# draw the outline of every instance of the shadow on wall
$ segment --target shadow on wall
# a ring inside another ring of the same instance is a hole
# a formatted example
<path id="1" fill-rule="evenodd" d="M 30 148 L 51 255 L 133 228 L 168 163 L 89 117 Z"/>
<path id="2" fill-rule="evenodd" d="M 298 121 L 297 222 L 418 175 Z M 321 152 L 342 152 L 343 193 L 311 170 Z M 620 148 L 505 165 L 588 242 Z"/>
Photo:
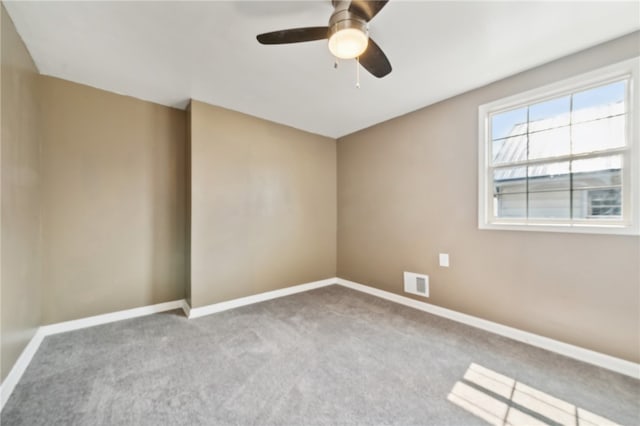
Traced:
<path id="1" fill-rule="evenodd" d="M 188 261 L 187 252 L 187 203 L 186 146 L 186 122 L 169 119 L 164 110 L 152 109 L 146 122 L 152 135 L 152 140 L 165 142 L 152 145 L 153 151 L 146 154 L 151 175 L 148 183 L 147 192 L 151 198 L 152 209 L 148 212 L 148 222 L 151 227 L 150 257 L 151 285 L 149 290 L 151 303 L 159 303 L 185 296 L 187 282 L 186 269 Z M 168 139 L 162 135 L 173 135 Z"/>
<path id="2" fill-rule="evenodd" d="M 456 383 L 447 398 L 451 402 L 493 425 L 569 425 L 602 426 L 606 425 L 621 426 L 608 419 L 590 412 L 565 401 L 523 384 L 489 369 L 472 363 L 467 370 L 462 380 Z"/>

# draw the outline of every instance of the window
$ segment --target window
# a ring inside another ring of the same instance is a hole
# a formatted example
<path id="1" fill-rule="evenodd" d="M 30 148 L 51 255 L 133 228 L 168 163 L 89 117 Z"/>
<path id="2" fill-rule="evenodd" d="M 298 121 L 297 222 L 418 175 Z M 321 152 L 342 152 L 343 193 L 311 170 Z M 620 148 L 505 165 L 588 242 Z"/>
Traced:
<path id="1" fill-rule="evenodd" d="M 640 174 L 638 126 L 638 114 L 633 110 L 638 103 L 637 79 L 639 58 L 631 60 L 549 86 L 479 106 L 479 228 L 496 229 L 640 234 Z"/>

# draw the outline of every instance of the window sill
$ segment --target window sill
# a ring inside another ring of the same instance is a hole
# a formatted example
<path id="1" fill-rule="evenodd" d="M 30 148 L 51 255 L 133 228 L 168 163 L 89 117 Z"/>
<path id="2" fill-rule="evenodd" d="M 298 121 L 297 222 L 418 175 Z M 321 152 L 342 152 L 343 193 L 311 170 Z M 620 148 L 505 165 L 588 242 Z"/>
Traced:
<path id="1" fill-rule="evenodd" d="M 614 225 L 606 225 L 600 224 L 596 225 L 578 224 L 559 224 L 525 223 L 517 223 L 511 222 L 507 223 L 496 222 L 492 223 L 480 223 L 477 229 L 484 230 L 526 231 L 543 232 L 576 233 L 598 234 L 621 235 L 640 235 L 640 229 L 636 226 Z"/>

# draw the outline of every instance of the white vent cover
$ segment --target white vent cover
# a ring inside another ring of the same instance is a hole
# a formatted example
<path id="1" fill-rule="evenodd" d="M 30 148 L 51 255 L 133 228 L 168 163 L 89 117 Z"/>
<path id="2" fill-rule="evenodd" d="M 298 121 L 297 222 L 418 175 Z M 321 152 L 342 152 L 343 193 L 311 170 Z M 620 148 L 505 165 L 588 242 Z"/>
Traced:
<path id="1" fill-rule="evenodd" d="M 404 272 L 404 291 L 408 293 L 414 294 L 426 297 L 429 297 L 429 279 L 428 275 L 424 275 L 410 272 Z"/>

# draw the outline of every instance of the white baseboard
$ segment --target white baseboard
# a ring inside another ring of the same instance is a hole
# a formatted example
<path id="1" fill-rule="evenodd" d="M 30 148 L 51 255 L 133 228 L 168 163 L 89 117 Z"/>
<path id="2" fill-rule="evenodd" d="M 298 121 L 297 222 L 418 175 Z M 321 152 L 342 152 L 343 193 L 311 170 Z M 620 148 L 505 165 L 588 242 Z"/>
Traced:
<path id="1" fill-rule="evenodd" d="M 184 313 L 184 315 L 188 318 L 190 318 L 190 314 L 191 308 L 187 300 L 182 300 L 181 307 Z"/>
<path id="2" fill-rule="evenodd" d="M 45 337 L 51 335 L 118 321 L 128 319 L 139 317 L 170 310 L 183 308 L 184 300 L 168 302 L 131 309 L 69 321 L 42 326 L 37 329 L 34 335 L 24 349 L 5 379 L 0 385 L 0 411 L 3 409 L 10 396 L 36 352 Z"/>
<path id="3" fill-rule="evenodd" d="M 179 300 L 119 311 L 111 313 L 93 316 L 85 318 L 57 323 L 40 327 L 45 336 L 94 326 L 118 321 L 128 319 L 144 316 L 176 309 L 182 309 L 183 305 L 183 300 Z"/>
<path id="4" fill-rule="evenodd" d="M 323 287 L 337 283 L 338 278 L 331 278 L 329 279 L 321 280 L 293 286 L 240 298 L 213 304 L 189 309 L 188 318 L 190 319 L 204 316 L 240 307 L 273 299 L 282 297 Z"/>
<path id="5" fill-rule="evenodd" d="M 416 309 L 484 330 L 560 354 L 578 360 L 610 370 L 635 378 L 640 380 L 640 364 L 635 363 L 573 345 L 535 334 L 444 308 L 350 281 L 337 277 L 337 283 L 342 286 L 366 293 Z"/>

